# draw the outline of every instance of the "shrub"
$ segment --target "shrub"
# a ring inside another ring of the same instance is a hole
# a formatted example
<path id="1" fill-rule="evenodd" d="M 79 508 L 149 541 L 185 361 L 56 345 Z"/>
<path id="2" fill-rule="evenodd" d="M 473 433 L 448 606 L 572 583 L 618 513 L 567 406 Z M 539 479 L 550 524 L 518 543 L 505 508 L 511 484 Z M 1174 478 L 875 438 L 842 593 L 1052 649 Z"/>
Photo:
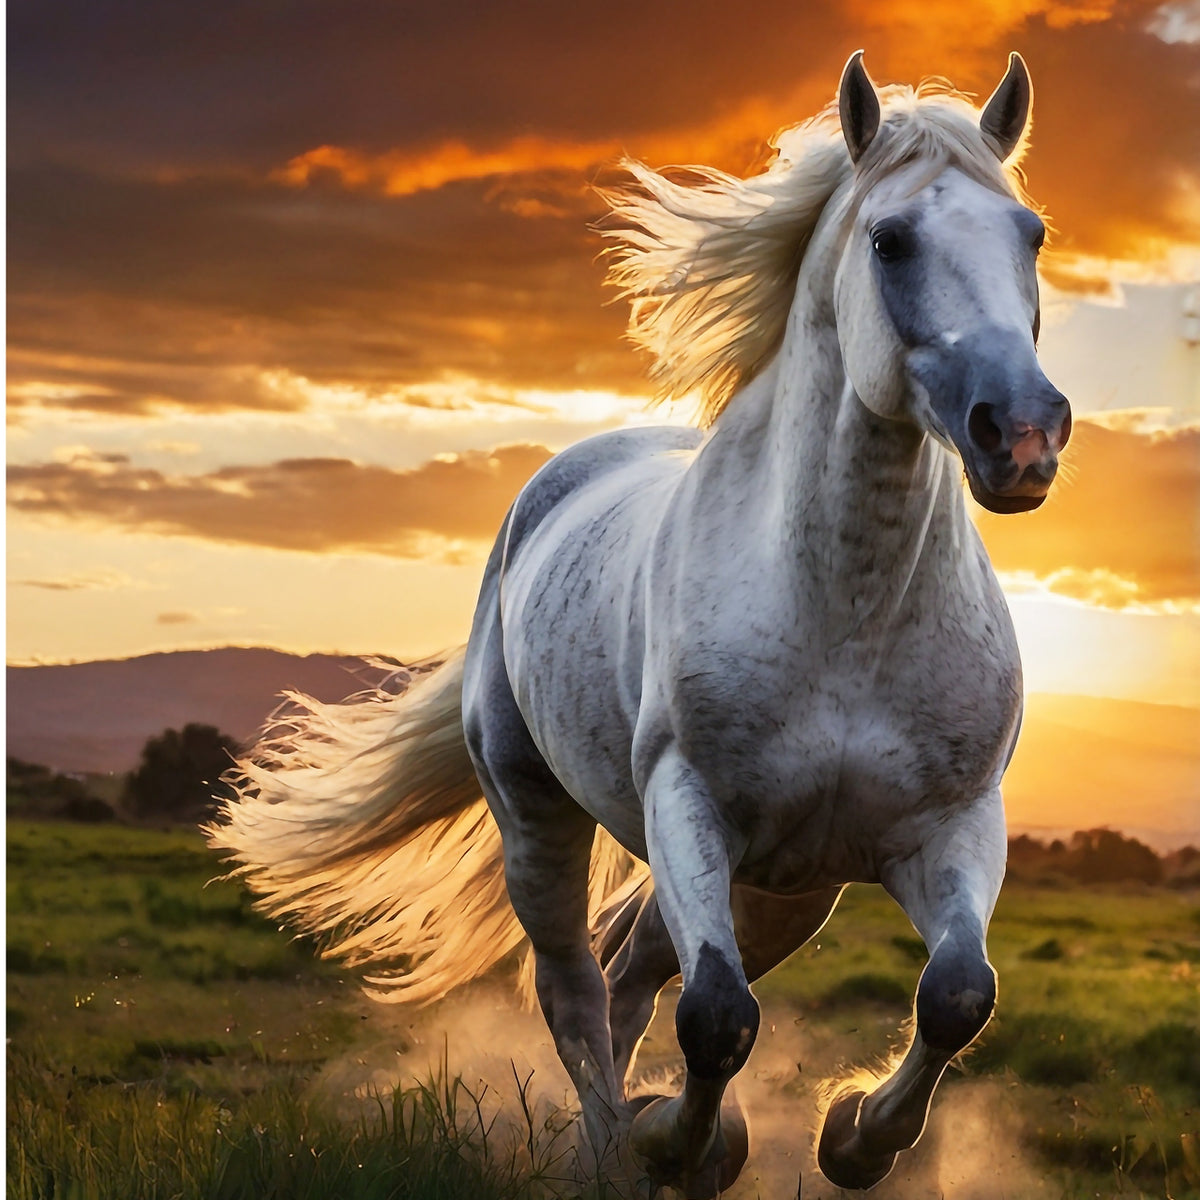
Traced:
<path id="1" fill-rule="evenodd" d="M 913 1001 L 912 991 L 894 978 L 880 973 L 868 972 L 847 977 L 826 992 L 823 998 L 824 1003 L 833 1006 L 862 1003 L 872 1003 L 890 1007 L 910 1008 Z"/>
<path id="2" fill-rule="evenodd" d="M 221 783 L 221 776 L 230 768 L 237 750 L 236 742 L 213 726 L 190 722 L 181 730 L 168 729 L 147 741 L 143 749 L 140 764 L 127 782 L 126 799 L 139 816 L 158 816 L 186 822 L 198 821 L 213 811 L 214 797 L 229 793 L 228 785 Z"/>
<path id="3" fill-rule="evenodd" d="M 994 1018 L 972 1050 L 969 1060 L 972 1070 L 990 1073 L 1010 1069 L 1027 1082 L 1056 1086 L 1069 1086 L 1094 1079 L 1100 1069 L 1100 1051 L 1095 1030 L 1072 1015 L 1050 1012 L 1032 1012 Z"/>
<path id="4" fill-rule="evenodd" d="M 896 935 L 891 938 L 891 944 L 898 949 L 907 961 L 919 964 L 924 964 L 928 957 L 928 952 L 923 940 L 919 937 L 903 935 Z"/>
<path id="5" fill-rule="evenodd" d="M 1155 1025 L 1130 1045 L 1138 1064 L 1153 1063 L 1159 1076 L 1187 1086 L 1200 1100 L 1200 1028 L 1180 1022 L 1166 1022 Z"/>
<path id="6" fill-rule="evenodd" d="M 1038 961 L 1056 961 L 1065 957 L 1065 952 L 1060 942 L 1055 938 L 1051 938 L 1024 952 L 1022 957 L 1029 960 Z"/>

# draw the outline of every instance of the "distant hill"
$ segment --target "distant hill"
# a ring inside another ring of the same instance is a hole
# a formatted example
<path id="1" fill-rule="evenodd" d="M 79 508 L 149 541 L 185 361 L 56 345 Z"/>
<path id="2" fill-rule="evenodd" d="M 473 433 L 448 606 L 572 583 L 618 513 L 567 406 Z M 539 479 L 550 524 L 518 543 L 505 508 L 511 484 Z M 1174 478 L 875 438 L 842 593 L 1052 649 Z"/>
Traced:
<path id="1" fill-rule="evenodd" d="M 8 754 L 66 772 L 111 772 L 132 769 L 147 738 L 168 727 L 179 728 L 192 721 L 213 724 L 240 741 L 251 739 L 278 702 L 278 693 L 291 687 L 326 701 L 337 701 L 372 681 L 360 658 L 323 655 L 297 656 L 266 649 L 227 649 L 154 654 L 132 659 L 68 665 L 8 668 Z M 1022 738 L 1004 785 L 1011 830 L 1042 837 L 1069 836 L 1072 831 L 1106 825 L 1141 839 L 1161 852 L 1200 840 L 1200 710 L 1104 698 L 1039 694 L 1028 697 Z"/>
<path id="2" fill-rule="evenodd" d="M 129 659 L 64 665 L 7 668 L 7 754 L 65 772 L 122 772 L 136 766 L 145 740 L 167 728 L 179 728 L 190 722 L 211 723 L 241 742 L 251 739 L 277 704 L 282 690 L 296 689 L 324 701 L 337 701 L 363 687 L 361 658 L 326 655 L 298 656 L 268 649 L 228 648 L 153 654 Z"/>

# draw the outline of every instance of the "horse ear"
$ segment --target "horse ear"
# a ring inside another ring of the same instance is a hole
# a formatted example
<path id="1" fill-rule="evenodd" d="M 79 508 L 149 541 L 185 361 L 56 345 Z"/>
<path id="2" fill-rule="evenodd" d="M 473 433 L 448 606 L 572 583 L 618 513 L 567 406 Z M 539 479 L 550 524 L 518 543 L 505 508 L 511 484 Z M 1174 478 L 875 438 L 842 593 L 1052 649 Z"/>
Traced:
<path id="1" fill-rule="evenodd" d="M 990 138 L 1001 161 L 1007 160 L 1019 146 L 1027 127 L 1032 101 L 1032 87 L 1028 69 L 1020 54 L 1011 52 L 1007 72 L 983 108 L 980 119 L 981 131 Z"/>
<path id="2" fill-rule="evenodd" d="M 839 110 L 842 129 L 852 162 L 857 162 L 875 137 L 880 123 L 880 105 L 877 93 L 862 63 L 863 49 L 851 55 L 845 66 L 839 87 Z"/>

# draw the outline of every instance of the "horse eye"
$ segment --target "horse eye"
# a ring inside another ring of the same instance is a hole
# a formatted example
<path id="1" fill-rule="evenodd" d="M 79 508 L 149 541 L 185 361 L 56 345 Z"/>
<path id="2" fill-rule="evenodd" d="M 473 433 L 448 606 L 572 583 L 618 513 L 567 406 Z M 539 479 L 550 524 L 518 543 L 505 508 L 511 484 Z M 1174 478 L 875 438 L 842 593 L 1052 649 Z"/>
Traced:
<path id="1" fill-rule="evenodd" d="M 1016 219 L 1021 238 L 1025 241 L 1036 254 L 1042 248 L 1046 235 L 1046 226 L 1042 219 L 1034 212 L 1028 209 L 1020 209 L 1017 214 Z"/>
<path id="2" fill-rule="evenodd" d="M 905 232 L 894 226 L 880 226 L 871 232 L 871 243 L 876 256 L 883 262 L 894 262 L 907 256 L 911 251 L 911 242 Z"/>

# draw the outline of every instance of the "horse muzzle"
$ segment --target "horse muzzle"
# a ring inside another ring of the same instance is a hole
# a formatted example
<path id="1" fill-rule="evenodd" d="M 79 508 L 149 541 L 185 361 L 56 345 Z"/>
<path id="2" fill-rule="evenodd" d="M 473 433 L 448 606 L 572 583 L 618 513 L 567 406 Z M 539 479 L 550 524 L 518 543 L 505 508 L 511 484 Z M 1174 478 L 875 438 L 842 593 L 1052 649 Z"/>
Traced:
<path id="1" fill-rule="evenodd" d="M 1034 510 L 1044 501 L 1057 474 L 1059 454 L 1069 439 L 1072 421 L 1069 402 L 1048 384 L 1046 394 L 1006 408 L 986 402 L 975 403 L 967 414 L 965 437 L 960 447 L 971 492 L 981 506 L 1000 514 Z"/>
<path id="2" fill-rule="evenodd" d="M 1045 500 L 1057 472 L 1059 454 L 1070 438 L 1072 422 L 1070 404 L 1041 371 L 1031 337 L 1024 330 L 982 327 L 951 340 L 941 339 L 913 347 L 907 359 L 913 383 L 926 395 L 942 436 L 948 436 L 960 453 L 972 494 L 981 505 L 996 513 L 1026 512 L 1038 507 Z"/>

